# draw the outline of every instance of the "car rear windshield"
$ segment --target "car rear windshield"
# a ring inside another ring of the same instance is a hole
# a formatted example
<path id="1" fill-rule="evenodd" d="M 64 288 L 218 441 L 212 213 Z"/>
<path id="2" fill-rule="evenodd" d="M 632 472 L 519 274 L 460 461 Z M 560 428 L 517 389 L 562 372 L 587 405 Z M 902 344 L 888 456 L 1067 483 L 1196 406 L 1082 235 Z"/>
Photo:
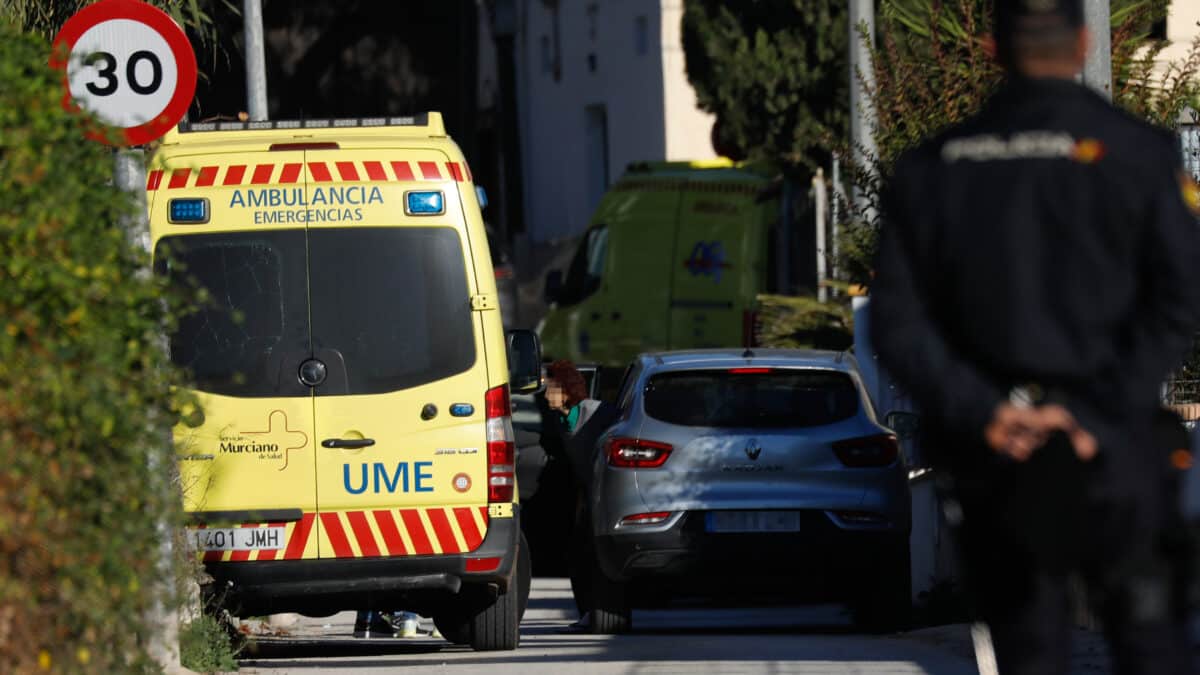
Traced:
<path id="1" fill-rule="evenodd" d="M 708 370 L 669 372 L 651 377 L 644 392 L 644 408 L 647 415 L 658 420 L 676 425 L 734 428 L 799 428 L 830 424 L 855 416 L 859 407 L 858 392 L 851 379 L 843 373 L 811 369 L 778 369 L 765 372 L 739 372 L 727 370 Z"/>
<path id="2" fill-rule="evenodd" d="M 373 394 L 412 387 L 465 371 L 475 362 L 475 345 L 463 252 L 457 232 L 450 228 L 385 228 L 381 227 L 210 233 L 162 238 L 155 251 L 157 269 L 176 283 L 204 291 L 196 309 L 181 319 L 170 339 L 172 361 L 190 371 L 198 389 L 215 394 L 250 397 L 311 395 L 312 390 L 298 382 L 297 373 L 302 361 L 315 357 L 327 365 L 328 378 L 315 392 L 319 395 Z"/>

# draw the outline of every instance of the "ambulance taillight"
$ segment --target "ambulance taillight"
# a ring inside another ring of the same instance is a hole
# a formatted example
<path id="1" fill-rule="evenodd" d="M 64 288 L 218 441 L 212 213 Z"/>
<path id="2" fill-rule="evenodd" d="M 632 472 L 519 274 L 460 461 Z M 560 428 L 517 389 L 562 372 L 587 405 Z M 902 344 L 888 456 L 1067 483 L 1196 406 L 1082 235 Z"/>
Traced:
<path id="1" fill-rule="evenodd" d="M 487 391 L 485 396 L 487 453 L 488 459 L 488 503 L 508 503 L 513 501 L 515 482 L 515 435 L 513 429 L 511 415 L 511 403 L 508 386 L 503 385 Z"/>

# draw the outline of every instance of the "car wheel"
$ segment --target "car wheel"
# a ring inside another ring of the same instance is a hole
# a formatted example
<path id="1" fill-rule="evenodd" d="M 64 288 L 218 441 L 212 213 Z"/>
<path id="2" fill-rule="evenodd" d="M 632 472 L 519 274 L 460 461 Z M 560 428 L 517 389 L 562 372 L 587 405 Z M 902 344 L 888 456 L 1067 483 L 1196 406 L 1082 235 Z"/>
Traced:
<path id="1" fill-rule="evenodd" d="M 468 644 L 471 640 L 471 621 L 458 616 L 450 615 L 434 615 L 433 623 L 444 639 L 453 644 L 460 645 Z"/>
<path id="2" fill-rule="evenodd" d="M 473 616 L 470 622 L 470 635 L 469 644 L 476 651 L 515 650 L 519 642 L 519 630 L 522 590 L 519 576 L 514 576 L 514 585 L 509 588 L 507 592 L 500 595 L 491 603 Z"/>
<path id="3" fill-rule="evenodd" d="M 588 626 L 590 632 L 594 634 L 612 635 L 626 633 L 632 628 L 631 612 L 626 585 L 609 579 L 593 557 L 591 561 L 591 582 L 592 604 Z"/>
<path id="4" fill-rule="evenodd" d="M 895 632 L 906 628 L 910 625 L 912 609 L 911 560 L 909 542 L 906 538 L 888 545 L 887 550 L 877 559 L 883 561 L 884 565 L 874 565 L 871 571 L 861 576 L 864 580 L 857 590 L 852 609 L 855 623 L 863 629 L 873 632 Z"/>

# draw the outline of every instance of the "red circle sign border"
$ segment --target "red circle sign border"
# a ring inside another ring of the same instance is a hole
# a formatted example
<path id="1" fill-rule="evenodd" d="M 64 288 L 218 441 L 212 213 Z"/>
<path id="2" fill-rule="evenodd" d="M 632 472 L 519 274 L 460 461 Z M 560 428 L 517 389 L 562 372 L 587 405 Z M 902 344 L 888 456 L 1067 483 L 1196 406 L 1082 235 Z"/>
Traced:
<path id="1" fill-rule="evenodd" d="M 94 26 L 107 20 L 126 19 L 145 24 L 162 36 L 173 53 L 178 71 L 175 91 L 167 105 L 158 116 L 141 125 L 121 130 L 126 145 L 132 146 L 145 144 L 162 136 L 180 121 L 186 113 L 195 92 L 198 71 L 196 58 L 191 44 L 182 28 L 164 11 L 138 0 L 101 0 L 79 10 L 67 20 L 54 39 L 50 66 L 63 71 L 64 96 L 62 105 L 69 110 L 78 110 L 79 106 L 72 101 L 67 73 L 67 59 L 79 38 Z M 108 143 L 111 139 L 99 130 L 88 134 L 91 138 Z"/>

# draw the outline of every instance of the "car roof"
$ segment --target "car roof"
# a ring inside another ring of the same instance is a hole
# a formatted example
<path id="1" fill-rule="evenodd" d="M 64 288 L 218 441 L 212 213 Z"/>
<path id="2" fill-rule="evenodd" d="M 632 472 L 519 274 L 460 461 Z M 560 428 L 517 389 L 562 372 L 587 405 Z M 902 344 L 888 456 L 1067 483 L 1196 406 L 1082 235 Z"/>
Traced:
<path id="1" fill-rule="evenodd" d="M 750 349 L 738 348 L 734 349 L 711 349 L 657 352 L 644 354 L 638 356 L 647 368 L 653 371 L 757 366 L 762 367 L 805 367 L 852 372 L 858 370 L 854 356 L 847 352 L 803 349 L 754 348 Z"/>

